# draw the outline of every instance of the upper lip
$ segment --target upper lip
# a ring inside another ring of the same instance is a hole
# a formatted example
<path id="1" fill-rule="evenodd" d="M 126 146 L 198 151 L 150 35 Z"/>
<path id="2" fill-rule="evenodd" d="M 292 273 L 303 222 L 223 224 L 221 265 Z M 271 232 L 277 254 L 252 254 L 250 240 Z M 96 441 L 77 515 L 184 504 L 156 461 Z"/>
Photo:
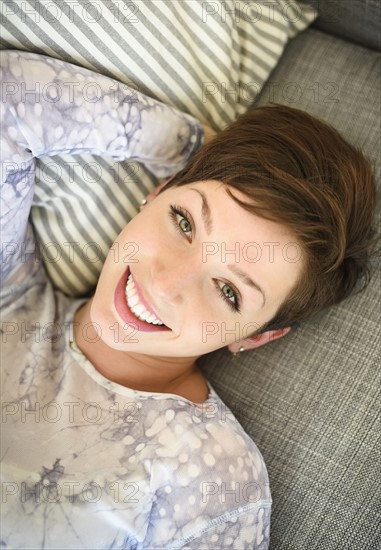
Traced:
<path id="1" fill-rule="evenodd" d="M 164 324 L 165 324 L 155 310 L 146 299 L 143 293 L 142 289 L 135 276 L 135 274 L 134 276 L 130 270 L 130 273 L 133 279 L 135 286 L 135 288 L 139 297 L 139 300 L 149 312 L 155 316 L 158 320 Z"/>

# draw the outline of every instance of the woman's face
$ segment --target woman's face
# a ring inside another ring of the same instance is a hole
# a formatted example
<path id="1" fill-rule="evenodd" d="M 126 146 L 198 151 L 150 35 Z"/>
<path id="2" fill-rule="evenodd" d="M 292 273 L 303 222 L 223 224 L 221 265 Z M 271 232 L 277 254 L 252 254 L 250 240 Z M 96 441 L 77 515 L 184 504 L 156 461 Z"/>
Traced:
<path id="1" fill-rule="evenodd" d="M 302 268 L 301 252 L 292 236 L 282 226 L 255 216 L 242 208 L 227 194 L 225 185 L 215 181 L 203 181 L 165 190 L 136 215 L 119 235 L 110 250 L 103 268 L 91 307 L 91 318 L 99 336 L 113 349 L 171 357 L 190 357 L 204 354 L 249 336 L 272 317 L 297 280 Z M 246 197 L 230 187 L 231 194 L 244 201 Z M 146 317 L 147 321 L 140 320 L 136 315 Z"/>

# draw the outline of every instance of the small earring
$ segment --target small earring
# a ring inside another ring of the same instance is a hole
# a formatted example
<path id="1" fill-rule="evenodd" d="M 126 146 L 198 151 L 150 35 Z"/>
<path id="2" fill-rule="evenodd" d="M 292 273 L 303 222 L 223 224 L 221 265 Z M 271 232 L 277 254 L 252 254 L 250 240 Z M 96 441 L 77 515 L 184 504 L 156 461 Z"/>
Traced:
<path id="1" fill-rule="evenodd" d="M 232 353 L 232 360 L 235 361 L 236 361 L 240 354 L 241 353 L 244 351 L 244 347 L 242 345 L 239 349 L 239 351 L 237 352 Z"/>
<path id="2" fill-rule="evenodd" d="M 143 199 L 140 204 L 140 210 L 142 210 L 142 209 L 147 203 L 147 199 Z"/>

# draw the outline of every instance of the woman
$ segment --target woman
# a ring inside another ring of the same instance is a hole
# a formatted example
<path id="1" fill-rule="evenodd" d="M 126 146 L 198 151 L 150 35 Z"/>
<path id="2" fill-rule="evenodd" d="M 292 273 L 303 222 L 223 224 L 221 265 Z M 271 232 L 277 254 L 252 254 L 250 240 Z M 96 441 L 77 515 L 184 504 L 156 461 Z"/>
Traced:
<path id="1" fill-rule="evenodd" d="M 203 140 L 203 127 L 192 117 L 128 89 L 115 95 L 115 80 L 51 58 L 23 52 L 2 52 L 2 76 L 7 104 L 2 103 L 3 131 L 2 245 L 4 280 L 2 311 L 3 329 L 3 539 L 9 547 L 74 548 L 268 548 L 271 501 L 266 467 L 259 451 L 203 376 L 196 363 L 199 356 L 227 345 L 232 352 L 258 347 L 289 332 L 292 324 L 349 295 L 360 275 L 366 274 L 375 196 L 374 181 L 370 164 L 331 128 L 300 111 L 273 106 L 250 112 L 198 150 Z M 83 152 L 138 160 L 158 174 L 163 165 L 177 173 L 121 232 L 107 257 L 93 298 L 72 300 L 53 289 L 35 253 L 32 228 L 26 223 L 33 197 L 35 156 Z"/>

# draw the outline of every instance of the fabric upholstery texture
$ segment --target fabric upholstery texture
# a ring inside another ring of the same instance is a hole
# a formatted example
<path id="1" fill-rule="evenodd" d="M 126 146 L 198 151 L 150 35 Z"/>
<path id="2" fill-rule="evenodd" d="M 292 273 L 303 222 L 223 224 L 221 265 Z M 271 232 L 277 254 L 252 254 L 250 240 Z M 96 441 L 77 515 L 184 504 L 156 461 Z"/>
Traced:
<path id="1" fill-rule="evenodd" d="M 381 16 L 381 3 L 377 0 L 338 0 L 334 1 L 330 0 L 306 0 L 308 4 L 315 8 L 319 16 L 312 26 L 318 29 L 337 36 L 379 51 L 381 48 L 381 30 L 380 26 Z"/>
<path id="2" fill-rule="evenodd" d="M 201 363 L 207 377 L 249 434 L 256 441 L 268 467 L 273 500 L 273 506 L 270 549 L 275 550 L 374 550 L 381 547 L 379 519 L 381 496 L 379 477 L 381 461 L 380 420 L 380 376 L 381 354 L 380 315 L 381 293 L 380 256 L 372 262 L 373 279 L 365 291 L 318 315 L 284 338 L 256 350 L 243 353 L 237 362 L 232 362 L 228 351 L 220 350 L 202 359 Z M 380 54 L 310 28 L 289 45 L 280 64 L 271 76 L 256 105 L 272 100 L 304 110 L 332 124 L 352 143 L 363 148 L 364 152 L 374 161 L 379 195 L 377 224 L 380 228 L 381 163 L 380 158 Z"/>
<path id="3" fill-rule="evenodd" d="M 200 0 L 180 1 L 148 0 L 128 1 L 92 0 L 81 7 L 75 3 L 18 2 L 8 1 L 3 9 L 1 43 L 3 48 L 25 49 L 37 53 L 42 53 L 89 68 L 133 86 L 142 92 L 178 108 L 219 129 L 230 123 L 249 108 L 278 61 L 288 41 L 314 21 L 316 14 L 309 6 L 300 7 L 290 0 L 280 0 L 270 9 L 266 2 L 239 0 L 204 2 Z M 137 212 L 140 202 L 159 182 L 143 165 L 131 162 L 117 163 L 104 157 L 100 159 L 89 155 L 59 156 L 54 159 L 40 159 L 36 173 L 36 191 L 31 216 L 41 246 L 41 255 L 54 286 L 71 296 L 84 296 L 95 287 L 107 252 L 118 234 Z M 107 187 L 110 199 L 105 210 L 104 191 Z"/>

